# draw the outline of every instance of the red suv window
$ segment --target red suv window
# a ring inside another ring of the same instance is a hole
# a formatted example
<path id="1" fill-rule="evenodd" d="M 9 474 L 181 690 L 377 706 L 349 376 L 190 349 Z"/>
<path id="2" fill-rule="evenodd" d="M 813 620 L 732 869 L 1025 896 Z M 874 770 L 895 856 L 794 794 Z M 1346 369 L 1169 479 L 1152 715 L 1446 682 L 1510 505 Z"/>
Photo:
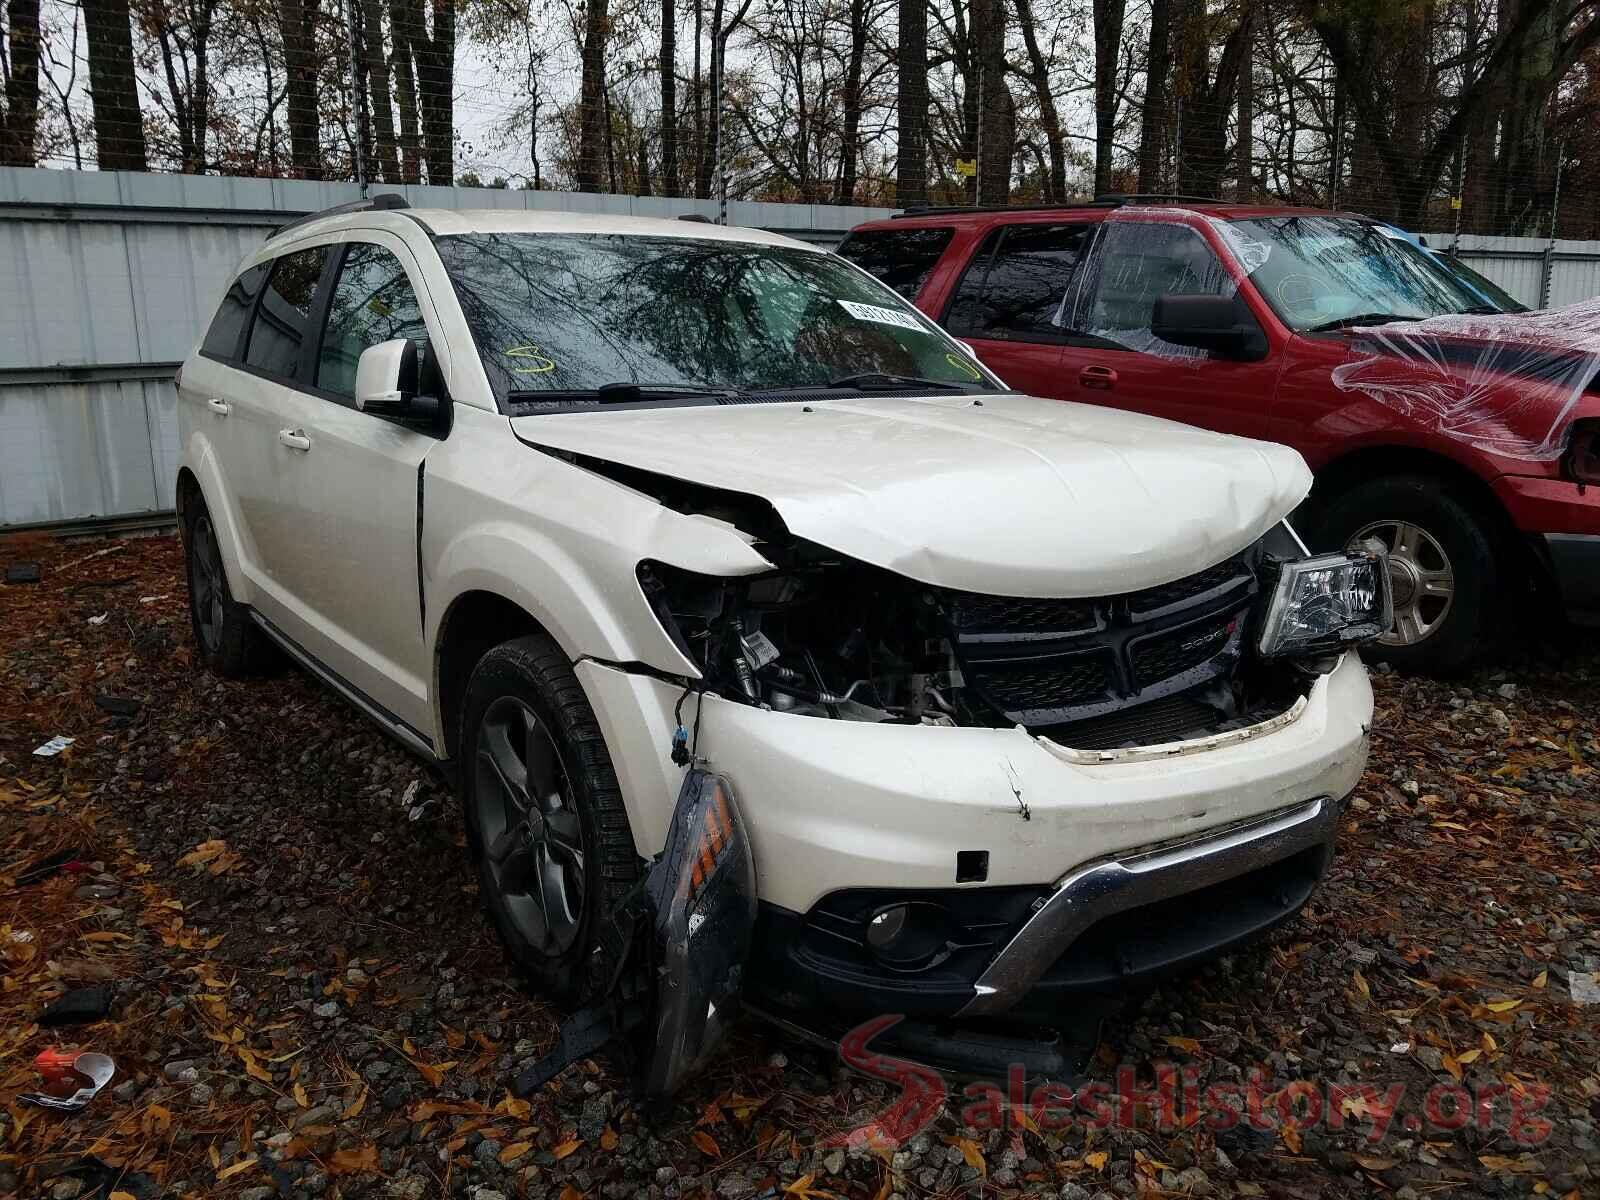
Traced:
<path id="1" fill-rule="evenodd" d="M 965 272 L 944 321 L 947 329 L 957 336 L 983 339 L 1054 340 L 1062 335 L 1057 316 L 1069 284 L 1094 230 L 1093 224 L 1048 224 L 1030 223 L 1002 227 L 991 232 Z"/>
<path id="2" fill-rule="evenodd" d="M 864 230 L 848 235 L 837 251 L 840 255 L 873 275 L 908 300 L 914 301 L 923 284 L 954 235 L 954 230 L 950 228 L 910 227 Z"/>

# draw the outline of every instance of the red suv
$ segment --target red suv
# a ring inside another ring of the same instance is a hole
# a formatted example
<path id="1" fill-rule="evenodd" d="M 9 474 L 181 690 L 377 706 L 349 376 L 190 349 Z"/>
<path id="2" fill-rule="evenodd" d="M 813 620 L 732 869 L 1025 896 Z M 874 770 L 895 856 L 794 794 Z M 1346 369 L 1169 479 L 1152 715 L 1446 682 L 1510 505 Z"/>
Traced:
<path id="1" fill-rule="evenodd" d="M 1298 449 L 1317 473 L 1317 487 L 1296 520 L 1309 540 L 1332 549 L 1377 537 L 1389 548 L 1396 619 L 1378 649 L 1397 663 L 1446 670 L 1466 666 L 1494 628 L 1503 598 L 1549 583 L 1574 621 L 1600 625 L 1600 491 L 1586 485 L 1600 482 L 1600 303 L 1529 314 L 1488 281 L 1390 226 L 1349 213 L 1130 197 L 1049 209 L 925 209 L 858 226 L 838 252 L 890 285 L 967 344 L 1014 388 L 1039 395 L 1132 409 L 1225 432 L 1286 443 Z"/>

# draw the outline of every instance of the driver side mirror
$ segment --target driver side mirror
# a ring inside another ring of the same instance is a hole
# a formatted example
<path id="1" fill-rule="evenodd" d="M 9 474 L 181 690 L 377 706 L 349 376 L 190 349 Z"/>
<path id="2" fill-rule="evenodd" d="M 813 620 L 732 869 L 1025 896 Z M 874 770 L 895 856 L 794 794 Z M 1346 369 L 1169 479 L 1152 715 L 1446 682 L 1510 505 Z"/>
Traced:
<path id="1" fill-rule="evenodd" d="M 1240 296 L 1166 294 L 1158 297 L 1153 304 L 1151 330 L 1157 338 L 1172 344 L 1205 350 L 1225 358 L 1254 361 L 1265 357 L 1268 349 L 1266 336 Z"/>
<path id="2" fill-rule="evenodd" d="M 418 382 L 425 373 L 420 366 L 417 344 L 409 338 L 396 338 L 369 347 L 361 353 L 357 365 L 355 389 L 355 404 L 359 411 L 434 428 L 441 424 L 445 402 L 442 397 L 443 386 L 436 368 L 425 372 L 433 378 L 434 386 L 424 395 Z"/>

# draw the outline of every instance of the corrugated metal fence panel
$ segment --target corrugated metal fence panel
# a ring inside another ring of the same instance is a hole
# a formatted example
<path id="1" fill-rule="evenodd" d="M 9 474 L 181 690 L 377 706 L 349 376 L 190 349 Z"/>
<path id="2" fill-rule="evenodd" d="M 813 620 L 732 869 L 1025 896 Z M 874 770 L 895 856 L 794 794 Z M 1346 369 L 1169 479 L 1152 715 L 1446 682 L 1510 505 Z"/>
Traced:
<path id="1" fill-rule="evenodd" d="M 177 469 L 176 396 L 169 382 L 147 380 L 0 387 L 0 526 L 73 520 L 94 516 L 120 516 L 170 509 Z"/>
<path id="2" fill-rule="evenodd" d="M 1539 305 L 1549 239 L 1465 234 L 1460 237 L 1456 253 L 1461 260 L 1532 308 Z M 1550 279 L 1549 307 L 1558 307 L 1590 300 L 1600 295 L 1600 240 L 1559 240 L 1555 246 Z M 1426 234 L 1430 247 L 1449 248 L 1455 241 L 1450 233 Z"/>
<path id="3" fill-rule="evenodd" d="M 148 366 L 181 362 L 200 336 L 234 267 L 271 229 L 294 216 L 360 198 L 354 183 L 0 168 L 0 527 L 161 511 L 171 507 L 178 453 L 173 389 Z M 374 191 L 401 191 L 414 207 L 534 209 L 661 217 L 719 214 L 715 201 L 421 186 L 377 186 Z M 728 219 L 830 245 L 861 221 L 882 218 L 893 210 L 734 201 Z M 89 368 L 80 380 L 70 368 Z"/>

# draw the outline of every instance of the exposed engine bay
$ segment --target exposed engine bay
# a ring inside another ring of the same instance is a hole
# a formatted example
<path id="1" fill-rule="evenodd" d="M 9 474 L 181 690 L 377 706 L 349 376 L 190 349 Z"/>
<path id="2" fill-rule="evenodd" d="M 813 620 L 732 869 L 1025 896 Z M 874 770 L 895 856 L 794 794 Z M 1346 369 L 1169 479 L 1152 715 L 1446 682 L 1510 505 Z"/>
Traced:
<path id="1" fill-rule="evenodd" d="M 1119 596 L 1088 599 L 1031 599 L 981 595 L 927 586 L 792 538 L 761 544 L 762 552 L 780 565 L 773 573 L 730 579 L 696 575 L 658 563 L 640 564 L 640 584 L 663 625 L 702 671 L 705 691 L 777 711 L 856 721 L 968 727 L 1023 727 L 1069 746 L 1094 750 L 1148 745 L 1219 733 L 1266 719 L 1289 708 L 1306 692 L 1310 673 L 1286 662 L 1261 660 L 1253 651 L 1253 632 L 1275 567 L 1268 537 L 1248 550 L 1187 579 Z"/>

